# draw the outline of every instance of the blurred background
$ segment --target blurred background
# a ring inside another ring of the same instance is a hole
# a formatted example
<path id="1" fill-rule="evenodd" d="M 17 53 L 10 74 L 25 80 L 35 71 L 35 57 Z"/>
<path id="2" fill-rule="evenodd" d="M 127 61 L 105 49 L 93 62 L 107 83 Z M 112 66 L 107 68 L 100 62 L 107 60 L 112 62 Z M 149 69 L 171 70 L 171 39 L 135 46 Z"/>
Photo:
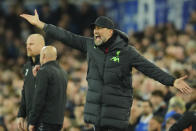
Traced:
<path id="1" fill-rule="evenodd" d="M 161 130 L 167 130 L 168 126 L 167 123 L 170 117 L 177 121 L 177 117 L 171 117 L 175 114 L 180 116 L 189 109 L 192 104 L 196 101 L 196 40 L 196 0 L 0 0 L 0 131 L 8 130 L 9 131 L 17 131 L 16 118 L 20 102 L 23 79 L 22 69 L 27 59 L 25 42 L 28 36 L 33 33 L 44 33 L 29 24 L 29 23 L 19 17 L 20 14 L 25 13 L 33 14 L 34 9 L 37 9 L 41 20 L 47 23 L 53 24 L 78 34 L 86 36 L 92 37 L 92 32 L 89 28 L 89 24 L 93 22 L 99 16 L 105 15 L 111 17 L 116 24 L 117 28 L 125 32 L 129 35 L 129 44 L 136 47 L 144 56 L 164 70 L 177 77 L 188 75 L 187 81 L 193 88 L 192 94 L 187 96 L 181 94 L 175 89 L 171 87 L 167 87 L 146 77 L 134 69 L 133 74 L 134 100 L 131 111 L 132 115 L 130 118 L 129 131 L 140 131 L 141 117 L 150 115 L 146 129 L 151 128 L 150 120 L 157 121 L 157 128 L 161 126 Z M 67 98 L 66 111 L 64 120 L 63 131 L 84 131 L 89 130 L 92 126 L 83 122 L 83 115 L 86 92 L 88 88 L 86 80 L 87 65 L 86 56 L 78 51 L 68 47 L 58 41 L 51 40 L 45 37 L 47 44 L 52 44 L 58 49 L 58 58 L 60 65 L 69 73 L 69 81 L 67 89 Z M 147 112 L 144 107 L 146 101 L 150 101 L 153 106 L 147 105 L 150 108 Z"/>

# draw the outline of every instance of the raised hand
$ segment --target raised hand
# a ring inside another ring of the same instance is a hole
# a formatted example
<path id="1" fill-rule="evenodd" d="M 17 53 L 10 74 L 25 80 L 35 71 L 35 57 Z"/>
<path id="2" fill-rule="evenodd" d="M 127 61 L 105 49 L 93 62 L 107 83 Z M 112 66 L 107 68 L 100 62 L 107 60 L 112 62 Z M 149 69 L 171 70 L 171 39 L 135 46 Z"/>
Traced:
<path id="1" fill-rule="evenodd" d="M 188 75 L 184 76 L 175 80 L 174 83 L 174 87 L 175 87 L 181 91 L 183 93 L 188 94 L 192 92 L 192 90 L 190 86 L 184 81 L 187 77 L 187 76 Z"/>
<path id="2" fill-rule="evenodd" d="M 22 14 L 19 16 L 27 20 L 30 24 L 34 25 L 39 28 L 42 29 L 44 28 L 45 23 L 39 20 L 39 16 L 36 9 L 34 11 L 34 15 L 24 14 Z"/>

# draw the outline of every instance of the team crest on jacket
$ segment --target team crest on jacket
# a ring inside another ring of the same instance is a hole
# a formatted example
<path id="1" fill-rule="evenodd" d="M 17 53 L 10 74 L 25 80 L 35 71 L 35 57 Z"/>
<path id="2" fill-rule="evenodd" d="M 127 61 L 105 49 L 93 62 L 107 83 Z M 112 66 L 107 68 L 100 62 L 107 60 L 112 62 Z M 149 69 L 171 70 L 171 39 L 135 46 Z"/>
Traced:
<path id="1" fill-rule="evenodd" d="M 27 76 L 29 69 L 26 69 L 25 72 L 25 76 Z"/>
<path id="2" fill-rule="evenodd" d="M 116 54 L 117 55 L 113 57 L 109 60 L 111 60 L 118 63 L 120 62 L 119 54 L 120 56 L 120 51 L 117 51 Z"/>

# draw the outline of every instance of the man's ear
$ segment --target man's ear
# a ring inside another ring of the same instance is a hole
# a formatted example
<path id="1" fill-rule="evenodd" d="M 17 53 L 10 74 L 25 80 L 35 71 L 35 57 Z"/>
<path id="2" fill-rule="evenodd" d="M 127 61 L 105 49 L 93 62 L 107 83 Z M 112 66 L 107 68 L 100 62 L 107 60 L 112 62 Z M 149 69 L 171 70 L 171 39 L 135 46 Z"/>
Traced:
<path id="1" fill-rule="evenodd" d="M 43 59 L 46 59 L 46 55 L 47 54 L 43 53 Z"/>
<path id="2" fill-rule="evenodd" d="M 114 31 L 111 29 L 110 30 L 110 34 L 112 35 Z"/>

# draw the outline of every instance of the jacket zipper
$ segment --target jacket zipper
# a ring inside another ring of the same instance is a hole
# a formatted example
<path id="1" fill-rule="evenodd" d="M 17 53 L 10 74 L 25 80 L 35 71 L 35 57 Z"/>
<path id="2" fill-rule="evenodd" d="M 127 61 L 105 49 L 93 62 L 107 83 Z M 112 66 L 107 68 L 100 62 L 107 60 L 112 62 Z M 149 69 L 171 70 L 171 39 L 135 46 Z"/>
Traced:
<path id="1" fill-rule="evenodd" d="M 105 54 L 104 55 L 104 62 L 103 67 L 103 71 L 102 75 L 103 73 L 101 80 L 102 78 L 103 86 L 101 88 L 101 93 L 100 98 L 101 100 L 100 113 L 99 126 L 101 122 L 101 117 L 102 115 L 101 114 L 102 110 L 101 112 L 102 108 L 103 104 L 102 106 L 103 102 L 102 103 L 103 99 L 103 93 L 104 83 L 104 79 L 105 67 L 107 55 L 109 53 Z"/>

